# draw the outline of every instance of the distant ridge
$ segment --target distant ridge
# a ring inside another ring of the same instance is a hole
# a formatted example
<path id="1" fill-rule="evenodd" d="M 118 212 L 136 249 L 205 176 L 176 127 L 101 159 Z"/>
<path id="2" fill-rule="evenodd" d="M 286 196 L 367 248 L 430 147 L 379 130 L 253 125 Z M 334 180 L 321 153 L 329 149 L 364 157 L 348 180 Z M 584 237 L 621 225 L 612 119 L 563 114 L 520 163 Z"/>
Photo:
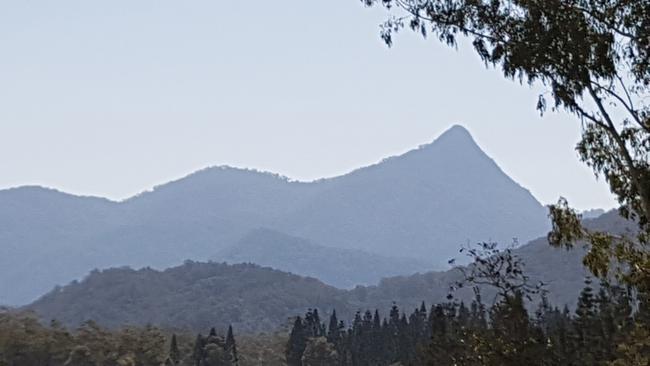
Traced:
<path id="1" fill-rule="evenodd" d="M 220 263 L 200 263 L 187 261 L 183 265 L 161 271 L 146 268 L 138 270 L 128 268 L 110 269 L 92 272 L 80 282 L 74 282 L 64 287 L 55 289 L 28 307 L 49 320 L 54 318 L 70 326 L 76 326 L 87 320 L 92 320 L 100 324 L 115 328 L 124 325 L 138 325 L 153 324 L 177 329 L 198 330 L 205 328 L 205 324 L 223 329 L 232 324 L 240 332 L 257 332 L 271 330 L 288 321 L 289 317 L 301 313 L 307 308 L 317 305 L 323 308 L 336 308 L 349 313 L 344 291 L 325 285 L 316 279 L 303 277 L 251 264 L 228 265 Z"/>
<path id="2" fill-rule="evenodd" d="M 201 330 L 208 324 L 223 327 L 233 323 L 240 332 L 272 331 L 287 323 L 289 317 L 302 314 L 309 308 L 316 308 L 326 313 L 336 308 L 339 319 L 349 322 L 358 310 L 377 309 L 385 315 L 394 302 L 405 312 L 418 307 L 423 300 L 429 305 L 446 301 L 450 284 L 460 279 L 460 272 L 456 269 L 387 278 L 374 286 L 359 286 L 350 290 L 340 290 L 327 285 L 316 279 L 249 264 L 200 263 L 187 262 L 180 266 L 162 271 L 147 268 L 139 270 L 124 268 L 92 272 L 84 280 L 53 290 L 26 308 L 38 312 L 44 320 L 57 319 L 70 326 L 75 326 L 89 319 L 111 327 L 133 324 L 142 325 L 150 323 L 175 328 Z M 525 274 L 529 276 L 531 283 L 546 282 L 547 298 L 553 306 L 574 308 L 579 294 L 589 273 L 582 265 L 583 251 L 580 246 L 570 251 L 551 247 L 545 238 L 539 238 L 513 251 L 523 261 Z M 589 227 L 617 234 L 634 232 L 634 225 L 624 221 L 615 211 L 585 223 Z M 490 305 L 494 300 L 493 291 L 483 287 L 482 292 L 484 304 Z M 458 300 L 469 301 L 473 295 L 469 289 L 456 293 Z M 282 234 L 268 233 L 261 238 Z M 537 304 L 533 302 L 530 306 L 534 312 Z M 253 236 L 263 234 L 258 230 Z"/>
<path id="3" fill-rule="evenodd" d="M 253 263 L 304 276 L 317 278 L 327 284 L 342 289 L 348 289 L 360 285 L 375 285 L 384 277 L 412 274 L 416 272 L 426 272 L 433 268 L 433 264 L 423 260 L 396 257 L 390 258 L 357 250 L 336 248 L 319 245 L 306 240 L 269 229 L 262 228 L 251 231 L 234 245 L 221 251 L 211 258 L 216 262 L 225 262 L 233 264 L 242 263 Z"/>
<path id="4" fill-rule="evenodd" d="M 121 266 L 165 268 L 190 260 L 206 260 L 225 248 L 233 246 L 254 229 L 265 227 L 280 233 L 346 250 L 357 250 L 387 258 L 403 257 L 431 264 L 431 269 L 444 269 L 449 258 L 456 255 L 459 246 L 471 241 L 492 240 L 508 243 L 515 237 L 524 242 L 544 234 L 548 228 L 546 209 L 525 189 L 508 177 L 476 144 L 467 130 L 455 125 L 431 143 L 373 165 L 355 170 L 346 175 L 310 182 L 299 182 L 274 174 L 227 167 L 205 169 L 120 202 L 90 197 L 78 197 L 51 190 L 32 188 L 0 190 L 0 278 L 0 304 L 23 304 L 33 300 L 53 287 L 80 278 L 91 269 Z M 422 270 L 419 266 L 405 266 L 405 274 Z"/>
<path id="5" fill-rule="evenodd" d="M 431 142 L 420 145 L 401 154 L 390 156 L 382 159 L 375 163 L 360 167 L 343 174 L 330 177 L 319 178 L 311 180 L 305 180 L 295 179 L 285 175 L 269 171 L 252 168 L 239 167 L 228 165 L 215 165 L 206 167 L 163 183 L 157 184 L 134 195 L 120 200 L 104 197 L 100 195 L 88 195 L 78 194 L 61 190 L 55 187 L 50 187 L 33 184 L 0 189 L 0 192 L 5 191 L 14 191 L 18 190 L 25 191 L 29 190 L 51 192 L 79 198 L 93 198 L 105 200 L 110 202 L 119 203 L 137 199 L 142 196 L 145 196 L 165 187 L 177 183 L 205 174 L 209 174 L 218 171 L 234 171 L 242 174 L 263 175 L 289 183 L 298 184 L 313 184 L 336 179 L 347 176 L 356 172 L 375 167 L 385 163 L 425 149 L 435 144 L 440 144 L 444 143 L 450 145 L 459 144 L 465 146 L 472 146 L 482 152 L 476 143 L 469 131 L 461 125 L 453 125 Z M 600 209 L 596 209 L 592 211 L 603 211 Z"/>

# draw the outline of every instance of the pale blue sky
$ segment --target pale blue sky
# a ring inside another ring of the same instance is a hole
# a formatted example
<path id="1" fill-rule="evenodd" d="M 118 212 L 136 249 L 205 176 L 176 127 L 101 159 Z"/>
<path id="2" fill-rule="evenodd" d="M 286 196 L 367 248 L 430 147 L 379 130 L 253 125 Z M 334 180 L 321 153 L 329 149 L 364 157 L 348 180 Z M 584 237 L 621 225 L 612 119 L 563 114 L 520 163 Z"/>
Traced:
<path id="1" fill-rule="evenodd" d="M 338 175 L 429 142 L 454 123 L 468 128 L 480 145 L 506 172 L 546 204 L 564 194 L 577 208 L 612 207 L 614 203 L 604 184 L 595 182 L 592 173 L 579 162 L 573 149 L 579 135 L 579 123 L 565 114 L 550 114 L 541 119 L 534 109 L 538 91 L 503 79 L 497 70 L 486 70 L 478 59 L 462 45 L 460 52 L 404 32 L 398 39 L 391 50 L 380 41 L 378 24 L 386 17 L 382 9 L 365 9 L 359 0 L 204 1 L 138 0 L 86 1 L 0 1 L 0 188 L 34 183 L 74 193 L 121 199 L 206 166 L 223 164 L 271 171 L 304 181 Z"/>

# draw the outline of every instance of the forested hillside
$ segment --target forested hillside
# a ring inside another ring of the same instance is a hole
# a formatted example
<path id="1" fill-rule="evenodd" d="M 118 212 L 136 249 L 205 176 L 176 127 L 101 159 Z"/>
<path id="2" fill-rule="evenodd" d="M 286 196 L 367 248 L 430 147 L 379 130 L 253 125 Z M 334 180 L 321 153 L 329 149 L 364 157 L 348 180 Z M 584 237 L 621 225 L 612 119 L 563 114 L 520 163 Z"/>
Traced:
<path id="1" fill-rule="evenodd" d="M 47 319 L 56 319 L 68 325 L 75 326 L 91 319 L 104 326 L 115 327 L 127 324 L 136 325 L 156 324 L 161 326 L 185 329 L 200 330 L 207 324 L 222 327 L 232 324 L 241 332 L 254 332 L 274 329 L 286 323 L 290 317 L 312 306 L 349 310 L 345 291 L 328 286 L 315 279 L 302 277 L 251 264 L 228 265 L 217 263 L 187 262 L 183 265 L 162 271 L 150 269 L 133 270 L 129 268 L 94 271 L 82 281 L 55 289 L 28 307 Z"/>
<path id="2" fill-rule="evenodd" d="M 430 304 L 446 301 L 450 285 L 462 278 L 458 269 L 383 279 L 377 286 L 359 286 L 351 290 L 343 290 L 328 286 L 316 279 L 303 277 L 251 264 L 231 265 L 216 263 L 188 262 L 181 266 L 162 271 L 150 269 L 133 270 L 127 268 L 95 271 L 83 280 L 52 291 L 28 307 L 42 315 L 44 319 L 57 319 L 72 327 L 90 318 L 103 325 L 114 327 L 125 324 L 145 325 L 149 323 L 172 327 L 199 330 L 206 324 L 221 326 L 232 324 L 243 333 L 274 330 L 286 324 L 289 318 L 309 308 L 320 308 L 325 315 L 336 308 L 342 320 L 351 320 L 358 309 L 388 309 L 395 303 L 404 309 L 415 309 L 424 301 Z M 552 248 L 545 239 L 538 239 L 512 252 L 524 263 L 531 283 L 544 282 L 548 291 L 548 300 L 555 305 L 575 307 L 577 297 L 589 272 L 582 265 L 583 251 L 578 249 L 570 251 Z M 617 232 L 631 230 L 631 225 L 620 218 L 614 211 L 595 220 L 587 221 L 587 225 Z M 470 302 L 474 294 L 467 289 L 454 294 L 458 298 Z M 494 294 L 487 289 L 483 299 L 488 305 L 494 301 Z"/>

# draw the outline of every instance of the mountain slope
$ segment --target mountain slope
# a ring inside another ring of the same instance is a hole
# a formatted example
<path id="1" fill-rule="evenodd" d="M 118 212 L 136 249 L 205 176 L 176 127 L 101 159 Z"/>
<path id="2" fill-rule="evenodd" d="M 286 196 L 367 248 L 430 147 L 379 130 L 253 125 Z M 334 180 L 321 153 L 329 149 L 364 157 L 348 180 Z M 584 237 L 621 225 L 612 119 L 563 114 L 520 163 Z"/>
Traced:
<path id="1" fill-rule="evenodd" d="M 198 330 L 209 324 L 224 329 L 230 324 L 244 332 L 254 332 L 272 329 L 287 322 L 288 318 L 310 307 L 337 308 L 348 311 L 344 298 L 345 292 L 323 284 L 315 279 L 302 277 L 250 264 L 229 265 L 216 263 L 188 262 L 183 265 L 162 271 L 158 271 L 148 268 L 136 270 L 126 268 L 94 271 L 81 282 L 74 282 L 64 287 L 55 289 L 29 307 L 46 318 L 55 318 L 69 325 L 75 326 L 91 319 L 105 326 L 116 327 L 126 324 L 155 324 L 168 327 Z"/>
<path id="2" fill-rule="evenodd" d="M 402 309 L 416 308 L 423 300 L 428 303 L 445 302 L 449 284 L 459 279 L 459 270 L 452 270 L 383 279 L 378 286 L 358 287 L 352 290 L 338 290 L 319 281 L 249 264 L 234 265 L 188 262 L 182 266 L 160 272 L 150 269 L 135 271 L 131 269 L 114 269 L 91 273 L 86 279 L 52 291 L 27 307 L 48 319 L 58 319 L 73 327 L 90 318 L 109 326 L 152 323 L 172 327 L 202 329 L 207 324 L 224 325 L 232 323 L 244 331 L 268 331 L 285 324 L 288 317 L 302 314 L 306 309 L 316 307 L 325 312 L 336 309 L 341 318 L 350 320 L 356 310 L 375 309 L 387 311 L 395 301 Z M 588 272 L 581 264 L 584 251 L 580 249 L 569 251 L 550 247 L 545 239 L 538 239 L 516 250 L 515 254 L 524 261 L 526 274 L 530 276 L 533 283 L 540 281 L 547 282 L 551 304 L 574 306 Z M 593 227 L 617 233 L 628 231 L 632 228 L 613 212 L 587 223 Z M 493 299 L 488 291 L 484 291 L 484 301 L 489 304 Z M 458 293 L 460 299 L 469 299 L 469 293 Z"/>
<path id="3" fill-rule="evenodd" d="M 544 234 L 548 230 L 546 209 L 526 190 L 509 178 L 476 144 L 467 130 L 455 125 L 432 143 L 369 167 L 363 168 L 343 176 L 320 182 L 323 191 L 275 226 L 285 232 L 312 240 L 348 248 L 354 248 L 389 256 L 396 255 L 423 258 L 436 264 L 437 269 L 445 268 L 448 259 L 456 253 L 459 247 L 469 241 L 492 240 L 508 244 L 516 237 L 523 243 Z"/>
<path id="4" fill-rule="evenodd" d="M 12 280 L 0 282 L 0 304 L 25 304 L 58 284 L 65 284 L 94 268 L 121 266 L 165 268 L 182 263 L 185 259 L 206 260 L 219 251 L 236 243 L 252 230 L 264 227 L 341 249 L 355 249 L 388 257 L 407 257 L 431 263 L 433 269 L 443 269 L 448 258 L 456 253 L 459 246 L 469 241 L 492 240 L 509 243 L 514 236 L 525 242 L 545 233 L 548 227 L 545 209 L 525 190 L 504 174 L 493 161 L 482 152 L 465 129 L 455 126 L 430 144 L 339 177 L 306 183 L 292 181 L 273 174 L 223 167 L 206 169 L 121 202 L 73 196 L 39 188 L 25 188 L 0 191 L 0 255 L 3 259 L 0 276 Z"/>
<path id="5" fill-rule="evenodd" d="M 102 267 L 101 256 L 95 255 L 92 248 L 82 248 L 81 244 L 88 238 L 103 234 L 107 227 L 116 227 L 117 218 L 114 214 L 115 203 L 103 199 L 73 196 L 52 190 L 38 187 L 23 187 L 0 191 L 0 279 L 0 304 L 12 304 L 24 302 L 51 288 L 55 284 L 68 282 L 87 273 L 90 268 Z"/>
<path id="6" fill-rule="evenodd" d="M 357 250 L 334 248 L 317 245 L 305 239 L 291 236 L 270 229 L 259 229 L 251 232 L 233 246 L 221 251 L 211 259 L 217 262 L 240 263 L 252 263 L 305 276 L 317 278 L 327 284 L 340 288 L 351 288 L 357 285 L 369 285 L 376 284 L 385 277 L 409 274 L 428 271 L 433 267 L 432 263 L 415 259 L 394 257 L 390 258 Z"/>
<path id="7" fill-rule="evenodd" d="M 535 284 L 541 282 L 546 283 L 545 288 L 548 292 L 548 298 L 551 303 L 560 306 L 567 305 L 572 309 L 575 305 L 578 295 L 584 286 L 585 279 L 592 276 L 583 265 L 582 261 L 586 251 L 582 244 L 578 244 L 571 250 L 550 247 L 546 237 L 533 240 L 513 251 L 514 255 L 521 259 L 524 264 L 524 271 L 530 278 L 530 283 Z M 377 286 L 361 287 L 351 291 L 350 295 L 353 302 L 361 302 L 385 309 L 389 308 L 393 301 L 398 301 L 402 307 L 413 308 L 418 306 L 422 300 L 438 302 L 443 301 L 449 292 L 449 285 L 463 278 L 458 270 L 453 269 L 446 271 L 425 273 L 408 276 L 399 276 L 382 280 Z M 584 224 L 587 228 L 622 235 L 634 235 L 634 224 L 621 218 L 617 211 L 611 211 L 595 219 L 584 220 Z M 467 288 L 455 294 L 461 299 L 468 300 L 473 297 L 473 293 Z M 492 301 L 491 297 L 483 299 L 487 302 Z"/>
<path id="8" fill-rule="evenodd" d="M 356 310 L 376 308 L 386 312 L 395 302 L 403 309 L 417 308 L 423 300 L 428 303 L 445 302 L 450 283 L 459 279 L 459 271 L 453 270 L 387 278 L 376 286 L 359 286 L 352 290 L 341 290 L 328 286 L 317 280 L 250 264 L 226 265 L 228 264 L 187 262 L 183 265 L 162 271 L 150 269 L 133 270 L 128 268 L 94 271 L 82 281 L 55 289 L 27 307 L 41 315 L 45 320 L 56 319 L 72 327 L 91 319 L 103 325 L 116 327 L 127 324 L 136 325 L 154 324 L 167 327 L 200 330 L 208 324 L 224 327 L 232 323 L 242 332 L 269 331 L 286 324 L 289 317 L 301 314 L 308 308 L 317 308 L 325 312 L 336 309 L 341 319 L 351 320 Z M 542 280 L 550 282 L 549 297 L 552 303 L 574 305 L 587 273 L 581 266 L 582 253 L 578 251 L 570 252 L 551 248 L 540 239 L 523 248 L 521 254 L 527 264 L 527 271 L 533 281 Z M 460 298 L 469 300 L 469 293 L 459 293 Z M 489 297 L 484 301 L 491 302 L 493 298 Z M 552 267 L 546 260 L 554 262 Z"/>

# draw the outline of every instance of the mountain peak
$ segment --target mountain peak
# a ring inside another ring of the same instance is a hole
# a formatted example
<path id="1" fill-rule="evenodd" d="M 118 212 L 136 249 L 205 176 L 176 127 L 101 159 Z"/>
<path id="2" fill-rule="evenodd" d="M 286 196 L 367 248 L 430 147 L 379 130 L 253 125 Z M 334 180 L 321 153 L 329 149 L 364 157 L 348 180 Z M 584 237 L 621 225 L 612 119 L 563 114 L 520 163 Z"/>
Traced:
<path id="1" fill-rule="evenodd" d="M 443 158 L 447 159 L 451 157 L 457 158 L 462 157 L 466 158 L 471 156 L 476 157 L 489 158 L 476 142 L 469 131 L 464 127 L 460 125 L 454 125 L 446 130 L 431 142 L 420 146 L 417 148 L 397 157 L 406 156 L 416 156 L 437 159 Z"/>
<path id="2" fill-rule="evenodd" d="M 435 143 L 440 143 L 444 142 L 456 144 L 461 144 L 465 145 L 470 144 L 476 144 L 470 132 L 464 127 L 460 125 L 453 125 L 453 126 L 441 134 L 435 141 Z"/>

